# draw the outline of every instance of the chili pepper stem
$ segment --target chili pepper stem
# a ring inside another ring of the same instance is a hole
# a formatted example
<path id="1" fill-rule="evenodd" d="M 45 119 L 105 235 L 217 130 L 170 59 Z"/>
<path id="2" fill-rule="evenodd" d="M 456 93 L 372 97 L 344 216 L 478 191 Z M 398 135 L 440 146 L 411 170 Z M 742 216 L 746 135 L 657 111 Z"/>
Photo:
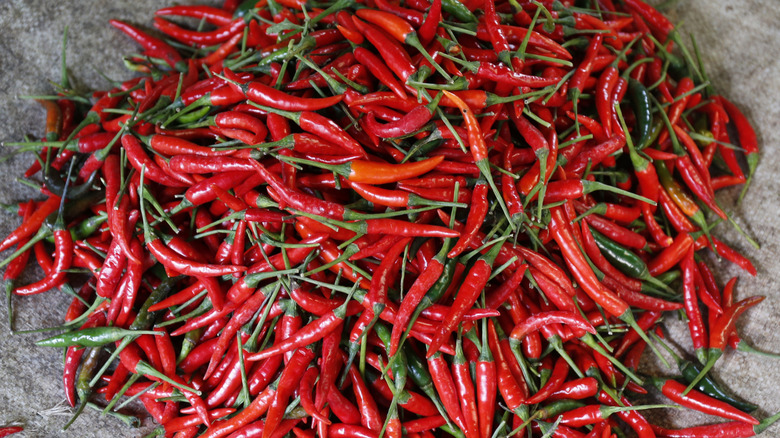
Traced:
<path id="1" fill-rule="evenodd" d="M 682 393 L 682 397 L 686 395 L 698 384 L 701 379 L 705 377 L 715 364 L 722 355 L 724 351 L 717 349 L 711 349 L 707 353 L 708 360 L 704 363 L 704 366 L 697 376 L 686 388 Z"/>
<path id="2" fill-rule="evenodd" d="M 442 75 L 446 82 L 450 82 L 452 78 L 441 66 L 441 65 L 432 58 L 419 39 L 416 33 L 409 33 L 406 38 L 406 43 L 418 50 L 421 55 L 431 64 L 438 73 Z"/>
<path id="3" fill-rule="evenodd" d="M 133 374 L 118 392 L 114 396 L 103 410 L 104 414 L 111 410 L 117 403 L 120 399 L 127 391 L 141 376 L 140 374 Z"/>
<path id="4" fill-rule="evenodd" d="M 780 419 L 780 412 L 779 412 L 761 421 L 759 425 L 752 427 L 756 434 L 760 434 L 761 433 L 771 426 Z"/>
<path id="5" fill-rule="evenodd" d="M 742 201 L 747 192 L 747 191 L 751 184 L 753 176 L 756 170 L 759 160 L 759 154 L 755 153 L 745 155 L 745 159 L 748 166 L 748 174 L 742 190 L 737 200 L 737 204 L 741 204 Z"/>
<path id="6" fill-rule="evenodd" d="M 765 357 L 776 359 L 780 359 L 780 354 L 774 353 L 765 352 L 757 349 L 748 343 L 742 338 L 737 346 L 737 350 L 743 352 L 750 353 L 758 355 Z"/>
<path id="7" fill-rule="evenodd" d="M 603 346 L 598 343 L 590 333 L 586 333 L 583 337 L 580 338 L 585 344 L 605 357 L 629 378 L 641 386 L 644 383 L 642 379 L 637 376 L 633 371 L 628 368 L 621 362 L 608 353 Z"/>
<path id="8" fill-rule="evenodd" d="M 512 220 L 512 216 L 509 212 L 504 200 L 501 191 L 497 187 L 492 177 L 490 166 L 490 164 L 487 159 L 479 160 L 476 164 L 483 176 L 484 176 L 496 197 L 498 203 L 512 230 L 517 230 L 517 225 Z"/>

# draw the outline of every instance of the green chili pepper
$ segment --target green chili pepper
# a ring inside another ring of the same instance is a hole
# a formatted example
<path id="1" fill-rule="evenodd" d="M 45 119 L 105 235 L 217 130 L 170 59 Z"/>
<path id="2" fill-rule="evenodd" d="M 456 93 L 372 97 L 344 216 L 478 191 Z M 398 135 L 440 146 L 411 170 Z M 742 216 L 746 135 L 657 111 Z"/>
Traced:
<path id="1" fill-rule="evenodd" d="M 162 310 L 155 312 L 150 312 L 149 308 L 153 305 L 161 301 L 167 297 L 181 278 L 183 276 L 178 276 L 165 279 L 150 295 L 139 310 L 135 319 L 130 326 L 130 330 L 145 330 L 151 328 L 160 313 L 165 312 Z"/>
<path id="2" fill-rule="evenodd" d="M 164 310 L 150 313 L 149 308 L 153 305 L 161 301 L 169 295 L 173 288 L 183 276 L 176 276 L 178 277 L 165 278 L 158 287 L 154 289 L 137 313 L 136 318 L 128 328 L 133 331 L 148 330 L 153 326 L 157 318 Z M 137 336 L 125 336 L 114 351 L 95 376 L 89 383 L 90 386 L 94 386 L 120 352 L 136 339 Z"/>
<path id="3" fill-rule="evenodd" d="M 664 283 L 668 285 L 681 278 L 682 274 L 681 270 L 671 270 L 657 276 L 656 278 Z"/>
<path id="4" fill-rule="evenodd" d="M 475 23 L 478 21 L 475 15 L 461 2 L 457 0 L 442 0 L 442 10 L 448 13 L 454 17 L 459 21 L 465 23 Z"/>
<path id="5" fill-rule="evenodd" d="M 197 329 L 187 332 L 183 338 L 179 356 L 177 359 L 177 364 L 184 360 L 189 354 L 199 341 L 202 335 L 205 330 L 205 326 Z"/>
<path id="6" fill-rule="evenodd" d="M 696 384 L 695 389 L 707 395 L 727 403 L 747 413 L 757 410 L 758 406 L 745 402 L 736 399 L 730 395 L 714 380 L 710 374 L 707 374 Z M 678 360 L 678 367 L 682 374 L 684 381 L 688 384 L 694 381 L 703 369 L 703 365 L 682 359 Z"/>
<path id="7" fill-rule="evenodd" d="M 90 348 L 84 356 L 76 383 L 76 393 L 79 399 L 79 407 L 69 421 L 63 426 L 63 430 L 66 430 L 79 416 L 83 411 L 87 404 L 88 399 L 92 393 L 92 388 L 89 383 L 98 366 L 98 361 L 101 351 L 100 347 Z"/>
<path id="8" fill-rule="evenodd" d="M 435 405 L 440 414 L 449 422 L 450 421 L 440 401 L 435 388 L 433 384 L 432 377 L 428 370 L 426 363 L 412 351 L 406 350 L 406 361 L 408 369 L 408 375 L 418 388 L 422 390 Z M 404 350 L 409 347 L 404 346 Z"/>
<path id="9" fill-rule="evenodd" d="M 698 391 L 729 404 L 747 413 L 757 410 L 758 406 L 738 400 L 727 393 L 713 378 L 710 374 L 705 374 L 698 382 L 694 388 Z M 685 382 L 689 384 L 699 379 L 701 372 L 704 368 L 704 365 L 695 363 L 683 358 L 672 349 L 657 335 L 653 333 L 654 340 L 661 344 L 664 348 L 675 360 Z"/>
<path id="10" fill-rule="evenodd" d="M 123 329 L 119 327 L 94 327 L 80 330 L 73 332 L 69 332 L 58 335 L 42 340 L 36 342 L 36 345 L 46 347 L 67 347 L 76 345 L 84 347 L 99 347 L 108 343 L 115 342 L 127 336 L 148 334 L 153 335 L 162 335 L 162 332 Z"/>
<path id="11" fill-rule="evenodd" d="M 206 115 L 212 110 L 212 106 L 203 106 L 203 107 L 188 113 L 178 118 L 178 122 L 183 125 L 185 125 L 196 122 Z"/>
<path id="12" fill-rule="evenodd" d="M 70 228 L 71 236 L 74 241 L 78 240 L 82 240 L 90 236 L 94 233 L 107 221 L 107 215 L 95 215 L 84 220 L 75 226 Z M 53 236 L 48 236 L 45 240 L 50 243 L 54 243 L 54 239 Z"/>
<path id="13" fill-rule="evenodd" d="M 674 292 L 664 283 L 650 275 L 647 265 L 642 259 L 631 251 L 619 244 L 609 239 L 598 231 L 591 229 L 591 232 L 597 245 L 602 253 L 614 266 L 627 275 L 647 282 L 654 286 L 661 288 L 674 295 Z"/>
<path id="14" fill-rule="evenodd" d="M 554 418 L 563 413 L 584 406 L 585 404 L 578 400 L 560 400 L 554 401 L 537 410 L 534 415 L 541 419 Z"/>
<path id="15" fill-rule="evenodd" d="M 67 184 L 67 199 L 73 200 L 81 198 L 91 190 L 95 180 L 97 178 L 98 172 L 93 172 L 86 182 L 78 186 L 74 186 L 66 182 L 57 170 L 45 165 L 43 174 L 45 185 L 47 189 L 58 196 L 62 196 L 65 192 L 65 188 Z M 72 164 L 69 169 L 69 172 L 77 169 L 72 169 Z"/>
<path id="16" fill-rule="evenodd" d="M 255 6 L 258 2 L 255 0 L 245 0 L 235 9 L 234 13 L 234 17 L 242 17 L 250 11 L 255 8 Z"/>
<path id="17" fill-rule="evenodd" d="M 649 92 L 642 83 L 630 77 L 629 82 L 629 94 L 637 126 L 637 132 L 638 137 L 635 143 L 639 149 L 647 145 L 650 138 L 651 131 L 653 124 L 652 106 Z"/>
<path id="18" fill-rule="evenodd" d="M 407 378 L 407 362 L 405 350 L 398 350 L 394 356 L 390 360 L 390 365 L 393 375 L 393 379 L 396 389 L 394 393 L 401 391 L 405 387 Z M 389 351 L 391 336 L 391 331 L 386 324 L 378 323 L 374 326 L 374 330 L 385 345 L 385 349 Z"/>

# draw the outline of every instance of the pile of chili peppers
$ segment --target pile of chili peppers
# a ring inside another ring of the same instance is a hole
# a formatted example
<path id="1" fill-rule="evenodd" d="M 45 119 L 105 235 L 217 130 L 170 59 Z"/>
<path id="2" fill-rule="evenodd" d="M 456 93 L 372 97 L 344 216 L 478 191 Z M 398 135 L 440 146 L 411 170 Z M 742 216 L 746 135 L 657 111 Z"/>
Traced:
<path id="1" fill-rule="evenodd" d="M 749 183 L 759 158 L 755 133 L 740 109 L 713 91 L 697 54 L 663 15 L 641 1 L 338 0 L 333 3 L 296 0 L 225 1 L 223 6 L 173 6 L 157 11 L 154 35 L 117 19 L 110 23 L 142 47 L 124 60 L 139 76 L 88 96 L 75 94 L 65 73 L 57 95 L 41 102 L 47 112 L 46 139 L 10 145 L 38 157 L 24 176 L 39 181 L 42 198 L 7 207 L 22 218 L 22 224 L 0 243 L 0 250 L 17 249 L 1 263 L 10 299 L 57 289 L 73 296 L 60 333 L 37 344 L 65 349 L 63 380 L 66 401 L 79 412 L 90 405 L 132 423 L 123 406 L 138 400 L 159 425 L 150 436 L 201 437 L 491 437 L 496 436 L 623 437 L 630 428 L 639 437 L 748 437 L 760 433 L 779 417 L 755 418 L 756 406 L 733 397 L 708 372 L 727 348 L 753 351 L 736 333 L 735 320 L 763 297 L 736 299 L 735 278 L 721 288 L 701 255 L 709 251 L 755 275 L 753 263 L 709 232 L 719 221 L 738 226 L 718 204 L 716 189 Z M 644 409 L 671 407 L 701 411 L 703 426 L 671 431 L 648 423 Z M 677 353 L 666 344 L 660 322 L 675 312 L 687 321 L 694 352 Z M 648 346 L 661 358 L 673 355 L 680 372 L 676 378 L 645 375 L 639 359 Z M 45 277 L 31 284 L 14 283 L 33 256 Z M 654 386 L 672 405 L 636 405 Z"/>

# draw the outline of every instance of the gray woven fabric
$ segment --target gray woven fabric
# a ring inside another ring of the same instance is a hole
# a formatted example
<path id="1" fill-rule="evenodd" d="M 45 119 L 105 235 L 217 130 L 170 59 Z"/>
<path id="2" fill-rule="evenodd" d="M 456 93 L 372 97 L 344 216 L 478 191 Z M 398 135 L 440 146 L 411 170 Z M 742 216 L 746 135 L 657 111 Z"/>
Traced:
<path id="1" fill-rule="evenodd" d="M 722 191 L 719 199 L 727 211 L 763 245 L 759 251 L 751 247 L 728 226 L 720 224 L 715 233 L 753 259 L 760 273 L 754 278 L 714 258 L 710 260 L 722 285 L 730 276 L 739 276 L 737 296 L 764 294 L 768 299 L 742 319 L 739 327 L 744 337 L 760 349 L 780 351 L 780 332 L 777 316 L 780 311 L 780 238 L 780 198 L 780 156 L 774 154 L 780 143 L 780 24 L 780 4 L 775 0 L 748 0 L 736 3 L 725 0 L 678 1 L 670 13 L 685 32 L 694 33 L 703 52 L 704 61 L 715 88 L 738 104 L 757 127 L 764 155 L 750 191 L 740 206 L 734 203 L 740 189 Z M 46 81 L 59 79 L 60 45 L 63 28 L 69 26 L 68 64 L 81 89 L 102 89 L 109 86 L 99 73 L 118 80 L 131 77 L 123 67 L 120 55 L 137 50 L 130 41 L 108 25 L 109 18 L 119 18 L 149 27 L 154 10 L 171 2 L 148 0 L 118 2 L 101 0 L 2 0 L 0 10 L 0 141 L 19 141 L 27 133 L 39 138 L 43 130 L 45 116 L 37 104 L 16 96 L 52 93 L 52 86 Z M 43 334 L 8 335 L 4 310 L 0 313 L 0 425 L 19 421 L 28 427 L 25 437 L 135 437 L 148 432 L 152 424 L 147 421 L 144 428 L 136 431 L 93 411 L 86 412 L 67 433 L 59 430 L 69 416 L 63 414 L 64 399 L 61 386 L 62 356 L 59 350 L 38 348 L 31 344 Z M 736 394 L 762 406 L 759 418 L 780 410 L 780 362 L 732 351 L 726 355 L 714 372 Z M 60 324 L 68 299 L 56 292 L 16 300 L 17 329 L 29 329 Z M 33 190 L 14 181 L 32 161 L 28 154 L 0 164 L 0 202 L 14 202 L 36 195 Z M 717 418 L 665 409 L 652 415 L 657 421 L 672 426 L 715 423 Z M 684 350 L 691 349 L 684 325 L 672 315 L 667 318 L 671 339 Z M 0 213 L 0 235 L 5 235 L 19 223 L 16 217 Z M 780 436 L 780 426 L 773 427 L 764 436 Z M 40 272 L 29 272 L 26 281 L 40 276 Z M 657 371 L 671 376 L 675 370 L 661 368 Z"/>

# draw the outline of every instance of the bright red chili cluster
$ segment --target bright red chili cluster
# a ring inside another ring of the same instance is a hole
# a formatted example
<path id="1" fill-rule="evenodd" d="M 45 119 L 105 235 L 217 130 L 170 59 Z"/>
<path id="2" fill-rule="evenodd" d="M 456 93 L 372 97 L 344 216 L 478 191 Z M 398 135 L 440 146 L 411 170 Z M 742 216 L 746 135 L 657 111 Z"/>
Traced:
<path id="1" fill-rule="evenodd" d="M 64 73 L 61 94 L 41 102 L 48 114 L 44 141 L 14 144 L 38 155 L 25 176 L 42 175 L 44 200 L 9 206 L 24 222 L 0 243 L 0 250 L 18 248 L 3 263 L 8 294 L 31 295 L 57 288 L 74 296 L 60 333 L 37 344 L 66 349 L 63 381 L 68 404 L 81 410 L 92 400 L 129 423 L 137 419 L 117 412 L 130 400 L 139 400 L 160 426 L 153 435 L 184 437 L 491 437 L 495 436 L 616 437 L 625 426 L 641 437 L 749 437 L 767 428 L 778 416 L 759 421 L 749 413 L 758 407 L 732 397 L 708 372 L 727 347 L 752 351 L 736 334 L 735 319 L 763 298 L 735 299 L 734 279 L 722 290 L 696 252 L 707 248 L 755 275 L 752 262 L 709 233 L 716 222 L 729 219 L 714 196 L 716 189 L 749 182 L 758 161 L 756 136 L 742 112 L 711 89 L 704 70 L 667 19 L 640 0 L 548 1 L 368 0 L 310 4 L 301 0 L 225 1 L 224 7 L 178 6 L 160 9 L 153 21 L 162 39 L 116 19 L 110 23 L 143 46 L 142 54 L 125 59 L 140 76 L 89 96 L 75 95 Z M 672 403 L 730 421 L 675 431 L 651 425 L 641 411 L 669 405 L 633 405 L 653 385 Z M 697 360 L 680 357 L 664 343 L 659 324 L 665 311 L 684 311 Z M 668 350 L 678 365 L 680 378 L 647 377 L 637 371 L 645 347 Z M 33 284 L 13 285 L 33 255 L 46 276 Z"/>

